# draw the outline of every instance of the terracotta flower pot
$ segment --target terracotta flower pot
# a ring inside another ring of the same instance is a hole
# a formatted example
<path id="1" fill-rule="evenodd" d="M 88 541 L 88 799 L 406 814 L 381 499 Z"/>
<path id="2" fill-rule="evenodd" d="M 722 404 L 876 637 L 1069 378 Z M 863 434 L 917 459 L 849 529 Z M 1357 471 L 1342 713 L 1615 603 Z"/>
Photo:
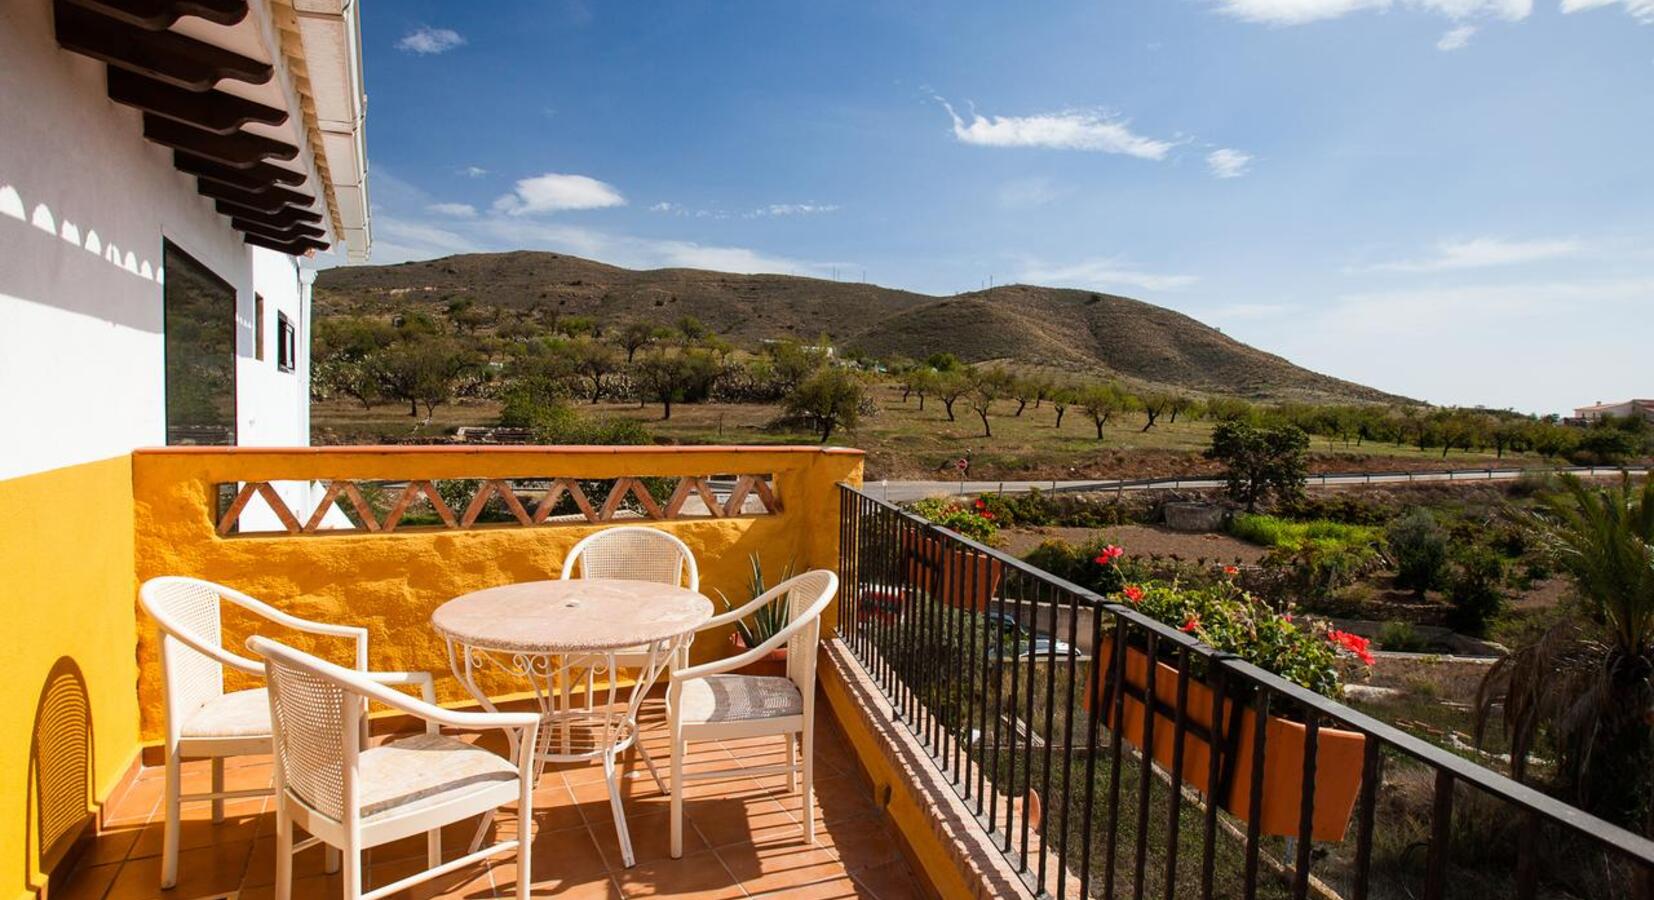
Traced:
<path id="1" fill-rule="evenodd" d="M 1313 841 L 1341 841 L 1345 836 L 1361 783 L 1366 738 L 1357 732 L 1323 727 L 1318 731 L 1312 830 Z M 1267 721 L 1260 831 L 1263 835 L 1293 837 L 1298 835 L 1307 728 L 1301 723 L 1271 715 Z M 1255 750 L 1256 714 L 1250 707 L 1241 707 L 1236 722 L 1236 703 L 1225 700 L 1216 734 L 1220 752 L 1218 796 L 1220 807 L 1244 821 L 1252 820 L 1250 799 Z M 1211 796 L 1209 785 L 1213 691 L 1208 685 L 1191 680 L 1188 685 L 1182 767 L 1183 783 Z M 1158 662 L 1155 680 L 1156 709 L 1151 756 L 1169 772 L 1174 755 L 1178 674 L 1174 666 Z M 1144 732 L 1147 653 L 1128 646 L 1124 669 L 1125 694 L 1119 730 L 1122 738 L 1141 750 Z M 1106 673 L 1098 696 L 1105 699 L 1104 725 L 1116 726 L 1109 681 L 1113 673 L 1111 641 L 1099 647 L 1091 678 L 1100 670 Z M 1084 701 L 1089 708 L 1093 691 L 1088 683 Z"/>
<path id="2" fill-rule="evenodd" d="M 782 646 L 766 654 L 758 660 L 734 670 L 736 674 L 785 677 L 787 673 L 787 648 Z M 739 631 L 732 631 L 729 638 L 733 656 L 744 653 L 749 649 Z"/>
<path id="3" fill-rule="evenodd" d="M 927 535 L 908 532 L 903 534 L 903 550 L 909 581 L 916 588 L 945 603 L 975 612 L 984 611 L 997 590 L 1003 574 L 1003 565 L 998 559 L 964 552 L 948 541 Z"/>

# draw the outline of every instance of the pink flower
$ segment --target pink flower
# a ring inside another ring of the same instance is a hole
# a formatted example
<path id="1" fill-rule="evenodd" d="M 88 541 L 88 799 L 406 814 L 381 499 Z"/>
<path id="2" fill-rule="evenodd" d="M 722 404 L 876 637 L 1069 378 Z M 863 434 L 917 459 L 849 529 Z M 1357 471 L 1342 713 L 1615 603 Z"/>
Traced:
<path id="1" fill-rule="evenodd" d="M 1093 561 L 1101 565 L 1113 565 L 1124 553 L 1124 549 L 1112 544 L 1106 546 L 1103 550 Z"/>
<path id="2" fill-rule="evenodd" d="M 1141 602 L 1145 595 L 1145 593 L 1141 587 L 1136 585 L 1128 585 L 1122 590 L 1122 594 L 1133 604 L 1137 604 Z"/>

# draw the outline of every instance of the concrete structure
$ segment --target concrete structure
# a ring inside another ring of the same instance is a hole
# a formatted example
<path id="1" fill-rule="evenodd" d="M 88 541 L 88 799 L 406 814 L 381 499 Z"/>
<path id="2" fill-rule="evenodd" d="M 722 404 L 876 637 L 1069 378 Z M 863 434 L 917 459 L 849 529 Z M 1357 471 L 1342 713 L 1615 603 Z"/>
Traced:
<path id="1" fill-rule="evenodd" d="M 1654 399 L 1634 399 L 1617 403 L 1604 403 L 1600 401 L 1592 405 L 1576 408 L 1573 419 L 1585 422 L 1592 422 L 1606 417 L 1625 418 L 1639 416 L 1654 424 Z"/>

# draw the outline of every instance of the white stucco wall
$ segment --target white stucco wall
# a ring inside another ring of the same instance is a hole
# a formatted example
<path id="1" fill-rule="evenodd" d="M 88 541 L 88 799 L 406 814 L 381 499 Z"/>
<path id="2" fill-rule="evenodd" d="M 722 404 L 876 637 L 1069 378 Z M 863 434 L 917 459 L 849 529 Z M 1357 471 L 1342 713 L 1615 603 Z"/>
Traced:
<path id="1" fill-rule="evenodd" d="M 143 139 L 140 113 L 106 99 L 105 65 L 57 47 L 48 0 L 14 0 L 0 5 L 0 388 L 0 479 L 120 455 L 135 447 L 165 444 L 161 261 L 163 241 L 170 241 L 236 288 L 238 441 L 251 444 L 307 444 L 308 313 L 293 260 L 281 254 L 249 247 L 196 189 L 195 179 L 174 169 L 170 151 Z M 276 372 L 275 316 L 284 310 L 300 329 L 300 373 Z M 267 352 L 263 361 L 253 359 L 254 289 L 265 296 Z"/>

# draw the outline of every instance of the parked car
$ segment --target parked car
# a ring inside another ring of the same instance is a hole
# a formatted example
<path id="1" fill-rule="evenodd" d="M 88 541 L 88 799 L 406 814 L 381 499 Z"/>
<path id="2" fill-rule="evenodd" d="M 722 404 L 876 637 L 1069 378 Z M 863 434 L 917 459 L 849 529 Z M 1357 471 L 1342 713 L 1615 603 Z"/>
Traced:
<path id="1" fill-rule="evenodd" d="M 991 627 L 997 624 L 1003 635 L 1003 641 L 997 636 L 990 635 L 987 651 L 990 658 L 997 657 L 1002 646 L 1012 653 L 1016 659 L 1065 657 L 1071 653 L 1070 644 L 1045 632 L 1031 631 L 1020 623 L 1013 615 L 1002 613 L 985 613 L 984 618 Z"/>

